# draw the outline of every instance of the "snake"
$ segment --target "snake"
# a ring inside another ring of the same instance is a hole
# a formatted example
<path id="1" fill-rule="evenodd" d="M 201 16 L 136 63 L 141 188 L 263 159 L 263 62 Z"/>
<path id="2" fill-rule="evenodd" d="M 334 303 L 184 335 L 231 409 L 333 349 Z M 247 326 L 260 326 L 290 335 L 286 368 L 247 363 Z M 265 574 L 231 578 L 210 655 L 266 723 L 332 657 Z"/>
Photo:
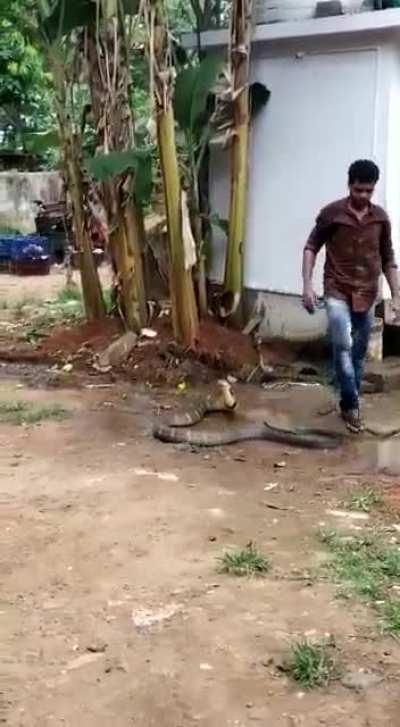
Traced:
<path id="1" fill-rule="evenodd" d="M 210 394 L 194 403 L 182 414 L 175 414 L 165 422 L 156 422 L 153 427 L 153 436 L 164 443 L 187 444 L 198 447 L 214 447 L 252 440 L 264 440 L 301 448 L 314 449 L 335 449 L 343 443 L 344 439 L 341 434 L 321 429 L 298 427 L 291 429 L 278 428 L 266 421 L 262 422 L 244 422 L 237 426 L 229 426 L 229 423 L 218 431 L 202 431 L 195 428 L 208 414 L 223 413 L 233 418 L 237 407 L 237 400 L 228 381 L 218 381 L 218 391 L 216 395 Z"/>

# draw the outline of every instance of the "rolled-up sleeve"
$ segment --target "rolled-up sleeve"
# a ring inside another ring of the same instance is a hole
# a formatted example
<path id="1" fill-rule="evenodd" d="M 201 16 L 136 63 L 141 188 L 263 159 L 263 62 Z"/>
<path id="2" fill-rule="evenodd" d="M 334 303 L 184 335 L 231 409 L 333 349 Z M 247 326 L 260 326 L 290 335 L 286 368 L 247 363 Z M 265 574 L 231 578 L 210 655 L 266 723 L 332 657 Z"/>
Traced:
<path id="1" fill-rule="evenodd" d="M 332 221 L 327 213 L 323 209 L 319 214 L 316 220 L 316 223 L 305 245 L 305 250 L 309 250 L 316 255 L 328 241 L 332 232 Z"/>
<path id="2" fill-rule="evenodd" d="M 380 243 L 380 251 L 382 263 L 382 269 L 385 273 L 385 271 L 391 268 L 397 268 L 393 247 L 391 229 L 391 224 L 388 218 L 382 223 L 382 229 Z"/>

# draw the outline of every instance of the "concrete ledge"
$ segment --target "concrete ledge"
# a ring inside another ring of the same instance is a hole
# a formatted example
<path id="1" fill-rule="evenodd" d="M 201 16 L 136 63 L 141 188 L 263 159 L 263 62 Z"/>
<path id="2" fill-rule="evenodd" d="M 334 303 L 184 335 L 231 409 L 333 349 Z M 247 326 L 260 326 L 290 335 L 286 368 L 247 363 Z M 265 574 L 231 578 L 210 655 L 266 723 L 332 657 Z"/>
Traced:
<path id="1" fill-rule="evenodd" d="M 387 358 L 380 362 L 371 362 L 366 365 L 365 375 L 364 378 L 366 382 L 369 382 L 375 386 L 375 390 L 381 392 L 388 392 L 400 389 L 400 358 Z"/>
<path id="2" fill-rule="evenodd" d="M 263 292 L 246 291 L 247 303 L 247 311 L 250 316 L 256 311 L 260 316 L 261 321 L 257 333 L 263 342 L 284 341 L 294 344 L 308 343 L 323 340 L 327 335 L 327 319 L 325 307 L 318 308 L 312 316 L 304 309 L 300 296 Z"/>
<path id="3" fill-rule="evenodd" d="M 368 32 L 400 33 L 400 9 L 390 9 L 386 10 L 373 11 L 305 20 L 273 23 L 257 25 L 254 32 L 253 43 L 268 42 L 305 38 L 322 37 L 337 35 L 345 36 Z M 212 30 L 202 33 L 202 45 L 206 48 L 219 48 L 228 45 L 229 35 L 227 30 Z M 188 34 L 183 39 L 183 45 L 188 48 L 195 47 L 197 41 L 195 34 Z"/>

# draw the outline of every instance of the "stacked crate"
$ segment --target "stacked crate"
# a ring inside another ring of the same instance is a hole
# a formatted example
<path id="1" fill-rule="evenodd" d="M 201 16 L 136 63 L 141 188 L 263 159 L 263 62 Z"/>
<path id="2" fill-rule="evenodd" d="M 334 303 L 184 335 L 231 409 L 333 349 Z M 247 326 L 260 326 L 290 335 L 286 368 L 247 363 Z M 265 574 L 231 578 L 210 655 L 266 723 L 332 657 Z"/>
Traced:
<path id="1" fill-rule="evenodd" d="M 49 243 L 46 237 L 34 234 L 25 236 L 15 236 L 11 239 L 10 248 L 10 261 L 9 266 L 10 272 L 19 275 L 47 275 L 50 271 L 50 264 Z"/>
<path id="2" fill-rule="evenodd" d="M 14 235 L 5 234 L 0 236 L 0 271 L 9 272 L 10 268 L 11 250 L 11 243 Z"/>

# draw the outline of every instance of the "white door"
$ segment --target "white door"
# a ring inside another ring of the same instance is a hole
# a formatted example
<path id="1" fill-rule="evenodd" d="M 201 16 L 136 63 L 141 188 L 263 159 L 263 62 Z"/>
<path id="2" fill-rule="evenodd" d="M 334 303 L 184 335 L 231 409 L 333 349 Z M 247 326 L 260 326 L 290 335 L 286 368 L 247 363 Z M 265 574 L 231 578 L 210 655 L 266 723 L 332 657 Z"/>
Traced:
<path id="1" fill-rule="evenodd" d="M 377 71 L 377 51 L 372 50 L 318 53 L 307 55 L 257 59 L 253 65 L 253 79 L 264 83 L 271 92 L 269 104 L 256 121 L 253 129 L 250 170 L 248 223 L 245 250 L 245 286 L 252 289 L 296 293 L 301 292 L 301 262 L 302 250 L 319 208 L 346 194 L 348 165 L 357 158 L 372 157 L 374 150 L 375 111 Z M 321 259 L 317 274 L 317 287 L 321 288 Z"/>

